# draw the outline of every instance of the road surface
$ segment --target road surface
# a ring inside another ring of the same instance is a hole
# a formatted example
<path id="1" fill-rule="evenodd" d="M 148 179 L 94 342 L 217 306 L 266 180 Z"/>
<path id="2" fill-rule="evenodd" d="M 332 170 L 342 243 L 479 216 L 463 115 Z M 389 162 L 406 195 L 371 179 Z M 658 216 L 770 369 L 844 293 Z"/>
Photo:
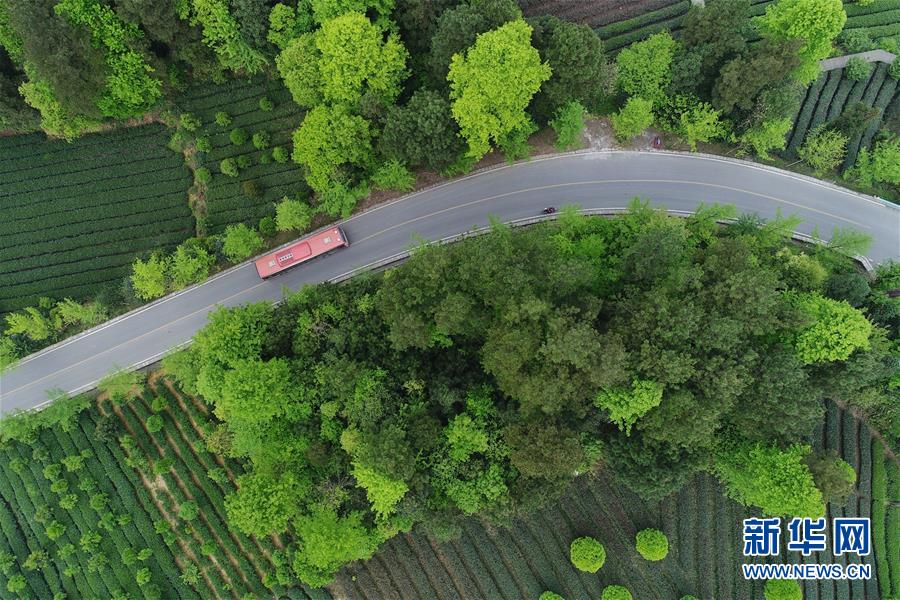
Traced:
<path id="1" fill-rule="evenodd" d="M 407 250 L 417 237 L 435 240 L 487 225 L 490 214 L 508 221 L 536 216 L 547 205 L 562 206 L 573 202 L 590 209 L 625 207 L 637 195 L 672 210 L 691 211 L 701 202 L 734 203 L 739 210 L 773 218 L 778 210 L 804 218 L 798 231 L 809 234 L 817 226 L 824 238 L 835 227 L 852 227 L 874 237 L 869 257 L 876 262 L 900 256 L 900 209 L 815 180 L 749 163 L 716 157 L 670 153 L 590 152 L 543 158 L 482 172 L 402 198 L 351 217 L 342 225 L 352 245 L 263 282 L 249 262 L 222 273 L 199 285 L 162 299 L 22 360 L 20 366 L 0 379 L 0 412 L 38 407 L 46 402 L 48 389 L 57 388 L 73 394 L 90 389 L 113 368 L 141 367 L 161 358 L 170 348 L 186 343 L 206 322 L 207 314 L 218 305 L 231 306 L 248 302 L 280 299 L 284 285 L 291 288 L 332 279 Z"/>

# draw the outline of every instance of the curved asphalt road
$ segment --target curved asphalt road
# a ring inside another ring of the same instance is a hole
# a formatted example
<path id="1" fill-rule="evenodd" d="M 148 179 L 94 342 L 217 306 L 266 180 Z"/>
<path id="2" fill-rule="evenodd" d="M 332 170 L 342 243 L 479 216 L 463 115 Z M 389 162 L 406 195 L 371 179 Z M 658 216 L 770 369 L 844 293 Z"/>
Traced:
<path id="1" fill-rule="evenodd" d="M 624 208 L 632 197 L 640 196 L 671 210 L 691 211 L 701 202 L 735 203 L 740 212 L 756 212 L 765 217 L 774 217 L 777 210 L 804 218 L 799 232 L 810 233 L 817 225 L 824 237 L 835 227 L 853 227 L 874 237 L 869 257 L 876 262 L 900 256 L 900 210 L 845 190 L 796 175 L 740 161 L 697 155 L 626 152 L 590 152 L 545 158 L 482 172 L 382 205 L 348 219 L 342 224 L 352 246 L 262 282 L 250 262 L 216 275 L 203 284 L 176 293 L 22 360 L 18 368 L 0 379 L 0 412 L 36 407 L 46 402 L 46 389 L 59 388 L 72 394 L 90 389 L 113 368 L 143 366 L 161 357 L 168 349 L 187 342 L 206 321 L 207 313 L 217 305 L 231 306 L 252 301 L 280 299 L 283 288 L 333 279 L 408 249 L 416 235 L 433 241 L 487 225 L 489 214 L 508 221 L 536 216 L 546 205 L 580 204 L 584 209 Z"/>

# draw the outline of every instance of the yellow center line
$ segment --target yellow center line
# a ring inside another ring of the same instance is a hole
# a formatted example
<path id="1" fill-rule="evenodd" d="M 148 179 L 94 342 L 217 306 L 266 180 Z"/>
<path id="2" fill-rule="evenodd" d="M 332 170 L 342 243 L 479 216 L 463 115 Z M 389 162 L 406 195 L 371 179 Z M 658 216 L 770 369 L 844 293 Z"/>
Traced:
<path id="1" fill-rule="evenodd" d="M 748 194 L 814 212 L 867 229 L 872 229 L 863 224 L 834 214 L 780 198 L 729 186 L 688 180 L 660 179 L 632 179 L 614 180 L 606 179 L 554 184 L 533 187 L 489 196 L 436 211 L 395 224 L 355 241 L 354 246 L 389 232 L 435 216 L 498 199 L 531 192 L 588 185 L 632 183 L 661 183 L 697 185 Z M 27 389 L 59 373 L 71 370 L 97 357 L 108 353 L 174 325 L 179 322 L 203 312 L 208 311 L 216 306 L 264 285 L 264 281 L 255 285 L 165 324 L 80 361 L 67 366 L 55 372 L 23 385 L 9 392 L 14 393 Z"/>

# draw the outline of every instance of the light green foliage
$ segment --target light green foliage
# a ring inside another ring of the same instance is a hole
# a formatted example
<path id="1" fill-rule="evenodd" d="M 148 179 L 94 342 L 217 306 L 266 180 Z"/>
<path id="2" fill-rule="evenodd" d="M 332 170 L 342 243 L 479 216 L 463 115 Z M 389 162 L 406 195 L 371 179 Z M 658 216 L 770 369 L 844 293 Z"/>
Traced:
<path id="1" fill-rule="evenodd" d="M 847 136 L 837 131 L 820 127 L 809 134 L 798 152 L 799 158 L 805 162 L 815 170 L 816 174 L 821 175 L 838 167 L 845 156 L 848 140 Z"/>
<path id="2" fill-rule="evenodd" d="M 841 0 L 780 0 L 767 6 L 765 14 L 756 20 L 757 27 L 764 36 L 774 39 L 802 39 L 804 42 L 799 54 L 804 61 L 798 72 L 798 78 L 805 83 L 813 81 L 819 72 L 817 61 L 828 57 L 831 51 L 833 41 L 842 30 L 847 18 Z"/>
<path id="3" fill-rule="evenodd" d="M 18 350 L 15 343 L 11 338 L 3 336 L 0 339 L 0 375 L 15 368 L 18 364 L 19 356 Z"/>
<path id="4" fill-rule="evenodd" d="M 768 580 L 765 585 L 764 592 L 765 600 L 802 600 L 803 596 L 802 589 L 797 581 L 791 580 Z"/>
<path id="5" fill-rule="evenodd" d="M 60 538 L 64 534 L 66 530 L 66 526 L 58 521 L 54 520 L 50 525 L 48 525 L 45 531 L 46 534 L 49 539 L 54 541 Z"/>
<path id="6" fill-rule="evenodd" d="M 276 206 L 276 225 L 278 231 L 300 230 L 301 231 L 307 229 L 310 225 L 313 214 L 313 209 L 305 202 L 285 197 Z"/>
<path id="7" fill-rule="evenodd" d="M 191 521 L 197 518 L 199 512 L 199 508 L 196 502 L 188 501 L 180 504 L 178 508 L 178 517 L 185 521 Z"/>
<path id="8" fill-rule="evenodd" d="M 216 124 L 221 127 L 225 127 L 229 126 L 233 121 L 226 111 L 217 111 L 214 118 Z"/>
<path id="9" fill-rule="evenodd" d="M 641 380 L 634 380 L 630 389 L 624 388 L 614 388 L 602 390 L 595 399 L 594 403 L 597 407 L 607 411 L 611 421 L 628 434 L 630 434 L 631 428 L 639 418 L 661 403 L 663 394 L 663 386 L 653 381 Z"/>
<path id="10" fill-rule="evenodd" d="M 707 142 L 724 136 L 726 132 L 724 124 L 720 121 L 721 111 L 715 109 L 709 104 L 705 102 L 698 102 L 689 109 L 681 114 L 679 132 L 689 144 L 692 151 L 696 151 L 698 142 Z"/>
<path id="11" fill-rule="evenodd" d="M 638 532 L 636 536 L 636 551 L 645 559 L 651 561 L 658 561 L 662 560 L 668 555 L 669 547 L 668 540 L 665 534 L 661 531 L 657 529 L 645 529 Z"/>
<path id="12" fill-rule="evenodd" d="M 323 98 L 321 90 L 322 85 L 319 64 L 321 56 L 316 44 L 316 36 L 312 33 L 305 33 L 291 40 L 276 58 L 276 64 L 278 71 L 296 103 L 303 107 L 312 107 L 321 103 Z"/>
<path id="13" fill-rule="evenodd" d="M 111 7 L 103 4 L 98 0 L 63 0 L 53 8 L 57 14 L 64 15 L 74 23 L 88 29 L 91 33 L 92 42 L 96 46 L 102 45 L 106 51 L 106 62 L 110 70 L 104 94 L 97 100 L 98 109 L 106 116 L 117 118 L 126 118 L 140 116 L 155 104 L 162 94 L 162 82 L 150 76 L 153 70 L 141 54 L 132 48 L 143 35 L 135 24 L 122 21 Z"/>
<path id="14" fill-rule="evenodd" d="M 385 518 L 393 513 L 397 504 L 409 490 L 408 485 L 403 481 L 386 476 L 370 468 L 354 463 L 352 473 L 357 482 L 358 486 L 364 488 L 368 499 L 371 504 L 373 510 L 379 518 Z"/>
<path id="15" fill-rule="evenodd" d="M 879 140 L 871 151 L 865 148 L 860 151 L 856 163 L 848 175 L 863 185 L 872 186 L 874 182 L 900 185 L 900 136 L 893 136 L 887 139 Z"/>
<path id="16" fill-rule="evenodd" d="M 300 2 L 297 8 L 279 2 L 273 6 L 269 14 L 269 28 L 267 37 L 270 42 L 280 49 L 284 49 L 292 40 L 309 31 L 313 25 L 308 2 Z"/>
<path id="17" fill-rule="evenodd" d="M 98 324 L 104 321 L 107 317 L 107 313 L 105 308 L 97 302 L 87 302 L 83 304 L 75 301 L 70 298 L 65 298 L 56 304 L 52 311 L 54 318 L 58 318 L 63 326 L 76 325 L 90 327 Z"/>
<path id="18" fill-rule="evenodd" d="M 314 507 L 309 515 L 303 515 L 297 518 L 296 523 L 297 536 L 305 551 L 295 554 L 294 569 L 300 578 L 309 584 L 317 587 L 330 583 L 334 574 L 342 565 L 355 560 L 368 559 L 373 555 L 378 542 L 362 523 L 362 513 L 353 512 L 345 516 L 338 516 L 334 509 L 319 504 Z"/>
<path id="19" fill-rule="evenodd" d="M 21 311 L 7 314 L 6 319 L 7 326 L 5 330 L 5 335 L 14 335 L 18 334 L 23 335 L 31 340 L 38 341 L 46 340 L 52 335 L 53 329 L 51 321 L 42 311 L 35 307 L 27 307 Z"/>
<path id="20" fill-rule="evenodd" d="M 271 137 L 269 133 L 264 131 L 253 133 L 252 142 L 255 148 L 261 150 L 268 148 L 271 143 Z"/>
<path id="21" fill-rule="evenodd" d="M 270 98 L 266 97 L 261 97 L 258 103 L 259 109 L 263 112 L 271 112 L 275 107 L 274 102 Z"/>
<path id="22" fill-rule="evenodd" d="M 445 433 L 450 449 L 450 457 L 454 460 L 462 462 L 467 460 L 471 454 L 484 452 L 488 446 L 488 438 L 482 427 L 467 414 L 457 415 L 446 427 Z"/>
<path id="23" fill-rule="evenodd" d="M 16 574 L 8 579 L 6 587 L 7 591 L 14 594 L 18 594 L 19 592 L 24 591 L 27 586 L 26 578 L 21 574 Z"/>
<path id="24" fill-rule="evenodd" d="M 331 216 L 345 219 L 349 217 L 359 200 L 367 196 L 370 190 L 367 185 L 361 184 L 351 188 L 342 182 L 338 182 L 331 185 L 328 189 L 321 193 L 319 200 L 318 211 Z"/>
<path id="25" fill-rule="evenodd" d="M 226 229 L 223 236 L 223 252 L 228 259 L 232 262 L 238 262 L 250 257 L 259 251 L 263 246 L 263 240 L 258 232 L 248 227 L 242 223 L 235 225 L 229 225 Z"/>
<path id="26" fill-rule="evenodd" d="M 161 431 L 164 425 L 162 418 L 158 415 L 150 415 L 146 420 L 145 424 L 146 428 L 149 433 L 155 433 Z"/>
<path id="27" fill-rule="evenodd" d="M 198 24 L 202 27 L 204 42 L 215 51 L 221 65 L 226 68 L 236 71 L 245 71 L 249 73 L 259 72 L 268 62 L 263 54 L 248 44 L 241 34 L 240 26 L 231 14 L 227 0 L 191 0 L 191 24 Z"/>
<path id="28" fill-rule="evenodd" d="M 373 174 L 371 179 L 374 186 L 378 189 L 387 190 L 410 191 L 414 188 L 416 179 L 406 166 L 397 160 L 389 160 L 380 166 Z"/>
<path id="29" fill-rule="evenodd" d="M 815 293 L 806 293 L 795 296 L 795 305 L 808 316 L 811 322 L 794 334 L 793 343 L 797 356 L 806 364 L 820 363 L 845 360 L 856 350 L 869 348 L 873 327 L 862 312 L 843 301 L 832 300 Z"/>
<path id="30" fill-rule="evenodd" d="M 307 113 L 300 128 L 293 134 L 293 160 L 308 169 L 308 184 L 319 193 L 325 191 L 338 176 L 340 168 L 345 165 L 361 166 L 371 161 L 372 149 L 371 142 L 373 135 L 368 122 L 362 117 L 352 114 L 344 107 L 339 105 L 331 106 L 319 105 Z"/>
<path id="31" fill-rule="evenodd" d="M 601 600 L 632 600 L 633 596 L 626 587 L 618 585 L 611 585 L 604 588 L 601 594 Z"/>
<path id="32" fill-rule="evenodd" d="M 8 13 L 4 5 L 0 5 L 0 44 L 7 52 L 12 59 L 14 63 L 20 64 L 23 62 L 22 53 L 22 41 L 10 22 Z"/>
<path id="33" fill-rule="evenodd" d="M 391 104 L 400 92 L 402 82 L 408 74 L 405 66 L 409 55 L 397 35 L 390 33 L 385 41 L 383 31 L 360 13 L 350 12 L 324 22 L 320 30 L 315 33 L 315 44 L 321 55 L 319 66 L 323 96 L 326 101 L 334 103 L 356 104 L 365 92 L 371 92 L 382 104 Z"/>
<path id="34" fill-rule="evenodd" d="M 537 600 L 566 600 L 564 597 L 551 591 L 543 591 Z"/>
<path id="35" fill-rule="evenodd" d="M 192 284 L 202 282 L 208 277 L 210 268 L 214 263 L 214 259 L 200 243 L 194 242 L 185 242 L 177 247 L 175 251 L 168 259 L 167 269 L 172 288 L 177 290 Z"/>
<path id="36" fill-rule="evenodd" d="M 394 8 L 395 0 L 309 0 L 312 10 L 313 16 L 316 22 L 323 23 L 330 19 L 352 12 L 363 14 L 367 13 L 371 8 L 381 17 L 389 17 Z"/>
<path id="37" fill-rule="evenodd" d="M 41 128 L 50 135 L 60 137 L 70 141 L 86 131 L 99 125 L 101 121 L 71 113 L 57 100 L 49 84 L 33 76 L 26 64 L 26 70 L 29 74 L 29 80 L 18 87 L 20 92 L 28 104 L 39 111 L 41 115 Z"/>
<path id="38" fill-rule="evenodd" d="M 300 481 L 291 473 L 272 475 L 255 472 L 251 472 L 240 476 L 237 480 L 238 491 L 227 496 L 225 502 L 229 522 L 245 533 L 261 537 L 284 532 L 295 515 L 301 500 L 308 489 L 308 484 Z"/>
<path id="39" fill-rule="evenodd" d="M 132 399 L 140 395 L 143 388 L 143 378 L 140 372 L 114 369 L 100 381 L 97 386 L 98 390 L 107 394 L 112 398 Z"/>
<path id="40" fill-rule="evenodd" d="M 132 265 L 131 283 L 136 297 L 143 300 L 151 300 L 166 294 L 166 262 L 163 256 L 158 253 L 154 253 L 145 261 L 137 258 Z"/>
<path id="41" fill-rule="evenodd" d="M 825 507 L 821 492 L 816 487 L 811 473 L 805 462 L 811 451 L 808 445 L 794 444 L 784 451 L 775 446 L 743 443 L 717 453 L 715 467 L 716 473 L 725 486 L 729 497 L 745 505 L 759 507 L 765 515 L 819 518 L 824 515 Z"/>
<path id="42" fill-rule="evenodd" d="M 556 114 L 549 124 L 558 135 L 554 146 L 559 150 L 568 150 L 576 148 L 581 144 L 581 134 L 584 128 L 584 124 L 585 108 L 579 101 L 570 101 L 559 108 Z"/>
<path id="43" fill-rule="evenodd" d="M 618 84 L 624 92 L 630 96 L 636 96 L 656 103 L 661 101 L 665 93 L 665 89 L 671 78 L 671 65 L 678 44 L 666 30 L 624 49 L 617 55 L 618 75 Z"/>
<path id="44" fill-rule="evenodd" d="M 605 564 L 606 553 L 605 549 L 601 543 L 592 537 L 581 537 L 572 541 L 570 548 L 570 559 L 573 565 L 578 569 L 585 572 L 595 573 Z"/>
<path id="45" fill-rule="evenodd" d="M 235 177 L 239 174 L 238 168 L 236 162 L 233 158 L 227 158 L 220 161 L 219 168 L 222 173 L 231 177 Z"/>
<path id="46" fill-rule="evenodd" d="M 894 79 L 900 79 L 900 58 L 895 58 L 892 62 L 888 70 L 889 76 Z"/>
<path id="47" fill-rule="evenodd" d="M 272 156 L 275 161 L 280 164 L 286 163 L 290 158 L 290 154 L 285 148 L 280 146 L 276 146 L 272 151 Z"/>
<path id="48" fill-rule="evenodd" d="M 249 136 L 246 130 L 239 127 L 232 130 L 229 135 L 229 139 L 233 145 L 238 146 L 242 145 L 247 142 Z"/>
<path id="49" fill-rule="evenodd" d="M 531 45 L 531 27 L 522 20 L 507 23 L 492 31 L 479 35 L 476 42 L 464 55 L 458 54 L 453 56 L 447 78 L 451 86 L 452 113 L 469 145 L 468 156 L 475 161 L 489 152 L 492 143 L 499 146 L 522 143 L 533 130 L 534 126 L 525 110 L 534 95 L 551 74 L 549 65 L 541 62 L 539 54 Z"/>
<path id="50" fill-rule="evenodd" d="M 151 573 L 149 568 L 144 567 L 140 569 L 136 572 L 135 579 L 136 583 L 140 586 L 143 587 L 150 583 L 151 579 Z"/>
<path id="51" fill-rule="evenodd" d="M 783 150 L 786 145 L 786 137 L 793 125 L 790 118 L 786 117 L 772 120 L 768 120 L 748 129 L 740 136 L 741 145 L 751 147 L 760 158 L 767 160 L 771 158 L 770 151 L 775 150 Z"/>
<path id="52" fill-rule="evenodd" d="M 621 140 L 629 140 L 645 131 L 653 122 L 652 101 L 644 98 L 633 96 L 627 100 L 626 104 L 618 112 L 611 115 L 610 120 L 617 138 Z"/>
<path id="53" fill-rule="evenodd" d="M 852 81 L 856 81 L 858 82 L 866 80 L 870 77 L 874 68 L 874 65 L 860 57 L 855 56 L 849 59 L 843 70 L 843 75 Z"/>
<path id="54" fill-rule="evenodd" d="M 197 115 L 190 113 L 182 113 L 179 118 L 179 127 L 190 132 L 195 132 L 203 123 Z"/>
<path id="55" fill-rule="evenodd" d="M 280 415 L 285 415 L 290 409 L 293 399 L 291 392 L 292 375 L 287 361 L 280 359 L 273 359 L 268 361 L 254 360 L 241 361 L 233 364 L 233 368 L 225 373 L 221 388 L 213 397 L 216 404 L 216 412 L 223 420 L 250 423 L 264 423 Z"/>

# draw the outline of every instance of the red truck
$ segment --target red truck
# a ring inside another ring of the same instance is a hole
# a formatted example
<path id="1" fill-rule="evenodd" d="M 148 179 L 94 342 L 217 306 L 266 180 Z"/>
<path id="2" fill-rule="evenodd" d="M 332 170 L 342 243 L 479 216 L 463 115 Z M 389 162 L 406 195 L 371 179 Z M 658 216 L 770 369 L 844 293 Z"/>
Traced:
<path id="1" fill-rule="evenodd" d="M 258 258 L 255 262 L 256 268 L 260 277 L 265 279 L 296 265 L 339 248 L 349 245 L 346 235 L 340 227 L 334 227 L 299 240 L 285 247 Z"/>

